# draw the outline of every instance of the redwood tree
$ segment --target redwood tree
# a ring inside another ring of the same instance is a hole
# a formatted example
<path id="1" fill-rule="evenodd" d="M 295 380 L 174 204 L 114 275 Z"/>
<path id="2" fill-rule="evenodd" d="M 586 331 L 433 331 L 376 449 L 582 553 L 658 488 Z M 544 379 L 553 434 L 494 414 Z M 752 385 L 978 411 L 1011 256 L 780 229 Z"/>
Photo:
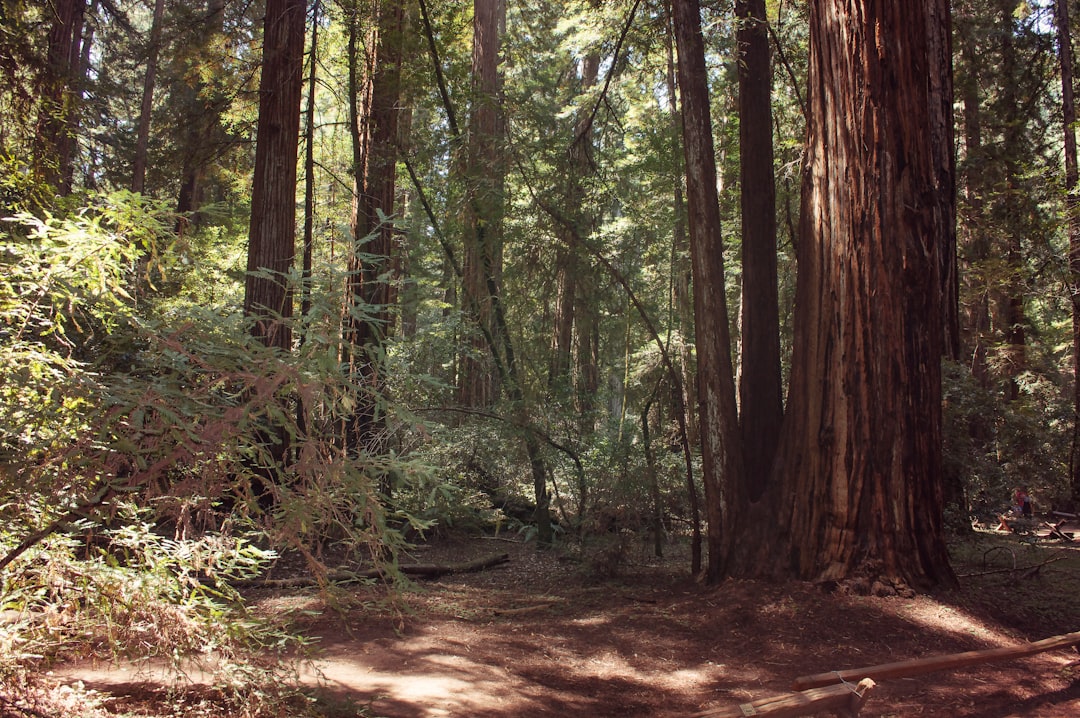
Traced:
<path id="1" fill-rule="evenodd" d="M 499 375 L 485 356 L 489 349 L 496 354 L 504 348 L 496 313 L 502 264 L 503 185 L 506 165 L 502 153 L 505 120 L 502 107 L 502 78 L 499 65 L 502 29 L 505 24 L 505 6 L 502 0 L 474 0 L 473 7 L 472 103 L 469 118 L 468 145 L 466 149 L 466 223 L 462 269 L 462 301 L 464 308 L 488 338 L 474 338 L 472 350 L 466 350 L 460 358 L 459 396 L 463 404 L 474 407 L 490 406 L 500 394 Z M 494 361 L 506 364 L 509 358 L 492 356 Z"/>
<path id="2" fill-rule="evenodd" d="M 294 261 L 295 246 L 297 153 L 299 138 L 306 12 L 306 2 L 302 0 L 267 0 L 264 25 L 263 56 L 259 90 L 260 97 L 249 232 L 248 256 L 244 306 L 245 315 L 256 317 L 252 332 L 267 345 L 288 349 L 291 345 L 291 329 L 287 320 L 292 316 L 292 294 L 286 279 Z"/>
<path id="3" fill-rule="evenodd" d="M 672 4 L 674 29 L 678 56 L 677 71 L 683 126 L 683 146 L 687 187 L 687 204 L 695 314 L 695 332 L 698 361 L 698 396 L 703 478 L 708 526 L 706 580 L 716 583 L 728 570 L 729 548 L 737 542 L 736 510 L 745 503 L 742 494 L 742 461 L 725 290 L 723 248 L 706 66 L 699 8 L 698 0 L 675 0 Z"/>
<path id="4" fill-rule="evenodd" d="M 365 394 L 350 422 L 348 440 L 351 445 L 371 448 L 382 427 L 377 398 L 384 383 L 379 371 L 381 348 L 392 324 L 391 303 L 391 268 L 394 228 L 389 219 L 394 213 L 401 66 L 405 8 L 402 0 L 383 0 L 374 4 L 375 22 L 374 36 L 369 39 L 363 89 L 359 87 L 355 57 L 350 57 L 350 77 L 354 152 L 355 192 L 352 228 L 354 244 L 348 267 L 347 299 L 349 310 L 344 322 L 344 335 L 352 371 L 357 383 L 365 388 Z M 354 17 L 350 37 L 350 52 L 355 52 L 355 36 L 358 18 Z M 362 101 L 364 113 L 359 114 L 356 104 Z"/>
<path id="5" fill-rule="evenodd" d="M 740 418 L 744 446 L 746 489 L 752 498 L 758 498 L 765 490 L 779 435 L 783 412 L 778 301 L 775 190 L 773 159 L 771 92 L 772 73 L 765 0 L 737 0 L 739 63 L 740 190 L 742 237 L 742 303 L 741 307 Z"/>
<path id="6" fill-rule="evenodd" d="M 1073 432 L 1070 459 L 1071 500 L 1076 505 L 1080 505 L 1080 213 L 1080 198 L 1077 194 L 1077 187 L 1080 182 L 1080 170 L 1078 166 L 1075 123 L 1076 115 L 1073 82 L 1073 54 L 1071 38 L 1071 27 L 1067 0 L 1055 0 L 1055 23 L 1057 27 L 1062 93 L 1066 203 L 1069 245 L 1069 270 L 1072 302 L 1073 386 Z"/>
<path id="7" fill-rule="evenodd" d="M 866 569 L 917 587 L 952 582 L 942 529 L 942 430 L 940 361 L 944 348 L 945 301 L 941 276 L 950 226 L 935 196 L 940 183 L 936 147 L 949 141 L 934 114 L 942 108 L 932 80 L 943 69 L 930 32 L 948 22 L 949 0 L 913 0 L 904 4 L 879 0 L 824 0 L 810 4 L 810 90 L 807 158 L 804 179 L 791 387 L 779 456 L 784 525 L 790 533 L 776 555 L 792 562 L 791 571 L 806 579 L 844 579 Z"/>
<path id="8" fill-rule="evenodd" d="M 75 145 L 74 131 L 77 124 L 77 87 L 85 9 L 85 0 L 52 0 L 46 3 L 46 16 L 50 22 L 45 61 L 40 88 L 41 94 L 34 149 L 34 169 L 39 179 L 63 195 L 69 194 L 72 188 L 72 174 Z"/>

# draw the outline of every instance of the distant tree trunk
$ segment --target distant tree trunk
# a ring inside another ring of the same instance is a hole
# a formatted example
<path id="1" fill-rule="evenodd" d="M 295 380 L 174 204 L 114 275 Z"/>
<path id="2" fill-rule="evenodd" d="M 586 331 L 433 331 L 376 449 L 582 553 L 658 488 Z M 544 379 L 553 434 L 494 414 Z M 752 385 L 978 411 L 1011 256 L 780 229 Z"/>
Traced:
<path id="1" fill-rule="evenodd" d="M 671 269 L 674 312 L 681 339 L 679 355 L 679 379 L 678 386 L 681 396 L 676 398 L 675 411 L 683 414 L 679 423 L 684 456 L 686 485 L 691 524 L 691 570 L 696 576 L 702 569 L 702 542 L 699 497 L 693 471 L 693 462 L 689 446 L 698 444 L 698 429 L 695 408 L 696 376 L 693 361 L 693 301 L 691 291 L 691 269 L 689 259 L 689 245 L 686 226 L 687 216 L 683 188 L 685 180 L 682 163 L 676 151 L 673 161 L 675 168 L 673 179 L 673 208 L 674 214 Z M 668 30 L 666 40 L 666 79 L 668 94 L 668 105 L 674 137 L 678 139 L 676 149 L 681 148 L 681 123 L 678 106 L 674 48 L 672 10 L 668 2 Z"/>
<path id="2" fill-rule="evenodd" d="M 499 330 L 493 312 L 492 302 L 501 281 L 503 193 L 505 165 L 502 155 L 504 124 L 502 105 L 502 80 L 499 68 L 500 37 L 505 21 L 505 6 L 502 0 L 474 0 L 472 79 L 472 105 L 469 121 L 466 174 L 467 193 L 462 292 L 463 305 L 481 331 L 494 337 Z M 459 399 L 466 406 L 488 406 L 496 400 L 500 391 L 497 373 L 483 355 L 489 343 L 485 340 L 475 339 L 472 348 L 460 357 Z M 496 338 L 495 347 L 503 342 Z"/>
<path id="3" fill-rule="evenodd" d="M 306 13 L 306 0 L 267 0 L 264 30 L 262 71 L 259 88 L 260 97 L 251 206 L 244 314 L 255 319 L 252 331 L 264 344 L 287 350 L 291 347 L 292 292 L 286 280 L 295 256 L 297 158 L 300 122 Z"/>
<path id="4" fill-rule="evenodd" d="M 392 327 L 391 296 L 394 228 L 390 219 L 394 213 L 401 69 L 404 25 L 404 3 L 400 0 L 382 0 L 376 4 L 377 35 L 369 40 L 365 82 L 368 87 L 362 94 L 368 98 L 366 110 L 355 131 L 354 142 L 361 143 L 354 156 L 361 166 L 356 167 L 358 181 L 353 224 L 353 246 L 348 268 L 347 312 L 344 333 L 351 369 L 359 385 L 365 387 L 364 394 L 350 422 L 347 438 L 349 446 L 375 451 L 384 426 L 379 399 L 385 379 L 381 375 L 381 352 Z"/>
<path id="5" fill-rule="evenodd" d="M 1076 112 L 1074 91 L 1073 58 L 1070 21 L 1067 0 L 1055 0 L 1055 19 L 1057 28 L 1062 91 L 1066 203 L 1069 244 L 1069 267 L 1072 307 L 1073 367 L 1073 432 L 1070 459 L 1071 499 L 1074 507 L 1080 506 L 1080 197 L 1077 192 L 1080 181 L 1080 171 L 1078 167 L 1076 135 Z"/>
<path id="6" fill-rule="evenodd" d="M 207 84 L 200 79 L 192 85 L 184 84 L 181 90 L 185 99 L 184 124 L 180 186 L 177 201 L 177 214 L 182 216 L 180 231 L 188 221 L 196 227 L 200 224 L 201 218 L 198 211 L 204 200 L 204 188 L 210 163 L 221 151 L 225 138 L 221 128 L 222 98 L 205 96 L 208 90 Z M 205 19 L 197 34 L 203 51 L 195 62 L 203 61 L 201 56 L 215 46 L 215 39 L 220 37 L 224 30 L 224 0 L 207 0 Z M 189 73 L 200 78 L 202 72 Z"/>
<path id="7" fill-rule="evenodd" d="M 983 141 L 980 90 L 980 64 L 975 45 L 974 16 L 965 13 L 957 18 L 957 35 L 959 53 L 965 73 L 959 91 L 963 113 L 963 128 L 965 167 L 963 187 L 964 215 L 959 225 L 963 230 L 963 248 L 967 263 L 973 267 L 979 267 L 989 259 L 989 243 L 985 224 L 986 154 Z M 986 282 L 978 272 L 967 271 L 964 280 L 971 282 L 968 293 L 975 298 L 967 303 L 963 325 L 965 338 L 962 350 L 973 377 L 985 389 L 991 384 L 988 361 L 988 353 L 991 331 L 989 294 L 985 286 Z"/>
<path id="8" fill-rule="evenodd" d="M 573 387 L 575 406 L 582 432 L 588 433 L 594 429 L 595 398 L 599 383 L 596 334 L 598 329 L 594 307 L 595 297 L 587 272 L 590 265 L 582 252 L 577 238 L 590 236 L 594 222 L 586 213 L 583 183 L 593 172 L 593 132 L 590 113 L 584 109 L 579 112 L 567 158 L 566 179 L 562 202 L 566 223 L 559 225 L 560 240 L 556 253 L 556 298 L 551 362 L 549 373 L 549 390 L 556 396 L 568 394 Z M 593 52 L 581 59 L 580 73 L 577 79 L 579 92 L 587 92 L 596 84 L 600 58 Z M 578 349 L 575 373 L 572 364 L 575 336 Z"/>
<path id="9" fill-rule="evenodd" d="M 776 217 L 773 157 L 771 93 L 772 72 L 765 0 L 737 0 L 735 5 L 738 18 L 740 147 L 740 186 L 742 234 L 742 326 L 739 389 L 739 409 L 744 449 L 746 492 L 752 501 L 758 499 L 767 488 L 783 415 L 777 275 Z"/>
<path id="10" fill-rule="evenodd" d="M 50 0 L 46 5 L 46 16 L 50 23 L 34 148 L 33 166 L 38 179 L 53 188 L 59 195 L 68 195 L 72 190 L 73 164 L 75 142 L 74 129 L 77 125 L 77 71 L 80 65 L 81 51 L 81 39 L 85 10 L 85 0 Z"/>
<path id="11" fill-rule="evenodd" d="M 143 89 L 136 141 L 131 187 L 132 192 L 140 193 L 144 192 L 150 129 L 161 41 L 164 12 L 164 0 L 155 0 L 143 82 Z"/>
<path id="12" fill-rule="evenodd" d="M 725 290 L 725 279 L 715 157 L 711 124 L 707 73 L 700 19 L 700 8 L 697 0 L 673 0 L 674 29 L 678 53 L 678 74 L 683 124 L 683 144 L 687 185 L 687 202 L 692 263 L 698 369 L 699 413 L 709 546 L 706 581 L 717 583 L 727 572 L 727 552 L 735 541 L 736 509 L 742 505 L 742 461 Z"/>
<path id="13" fill-rule="evenodd" d="M 313 275 L 315 196 L 315 155 L 314 151 L 316 96 L 318 73 L 318 33 L 321 5 L 320 0 L 315 0 L 312 9 L 312 25 L 306 100 L 304 137 L 305 141 L 304 176 L 304 204 L 301 275 L 302 279 L 300 316 L 305 319 L 310 315 L 312 290 L 311 283 Z M 304 342 L 305 337 L 301 337 L 299 341 Z"/>
<path id="14" fill-rule="evenodd" d="M 1016 78 L 1020 69 L 1014 41 L 1016 3 L 1011 0 L 999 0 L 999 34 L 1001 46 L 1001 70 L 1003 80 L 1000 99 L 1004 129 L 1001 150 L 1006 182 L 1000 200 L 1000 210 L 1004 220 L 1005 241 L 1003 262 L 1009 274 L 995 301 L 994 317 L 1001 334 L 1004 377 L 1006 381 L 1005 398 L 1010 401 L 1016 400 L 1020 393 L 1018 378 L 1026 369 L 1026 321 L 1024 287 L 1024 256 L 1022 247 L 1024 204 L 1020 159 L 1029 150 L 1024 139 L 1023 109 Z"/>
<path id="15" fill-rule="evenodd" d="M 942 261 L 948 230 L 935 193 L 939 183 L 935 145 L 948 141 L 934 115 L 939 110 L 930 75 L 939 70 L 927 29 L 948 22 L 948 0 L 883 3 L 872 0 L 824 0 L 810 5 L 808 154 L 804 182 L 791 388 L 778 460 L 781 481 L 782 523 L 791 532 L 775 556 L 803 579 L 842 580 L 864 570 L 917 587 L 954 583 L 942 530 L 941 359 L 944 347 Z M 741 568 L 761 571 L 758 564 Z"/>
<path id="16" fill-rule="evenodd" d="M 931 123 L 935 138 L 941 138 L 933 145 L 933 157 L 935 172 L 935 197 L 940 215 L 938 222 L 942 232 L 941 269 L 944 339 L 944 357 L 957 362 L 961 357 L 960 340 L 959 289 L 956 219 L 956 169 L 955 126 L 953 112 L 954 101 L 952 23 L 952 13 L 946 9 L 943 23 L 933 12 L 928 19 L 930 24 L 927 28 L 928 58 L 930 69 L 930 104 Z"/>

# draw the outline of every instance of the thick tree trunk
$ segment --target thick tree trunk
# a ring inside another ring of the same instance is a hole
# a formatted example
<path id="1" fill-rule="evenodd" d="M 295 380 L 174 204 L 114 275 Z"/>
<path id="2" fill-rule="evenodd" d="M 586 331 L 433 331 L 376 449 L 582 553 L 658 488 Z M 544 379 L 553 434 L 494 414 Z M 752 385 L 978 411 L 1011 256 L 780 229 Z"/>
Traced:
<path id="1" fill-rule="evenodd" d="M 777 274 L 776 219 L 772 129 L 771 88 L 772 74 L 765 0 L 737 0 L 739 62 L 740 180 L 742 251 L 741 354 L 739 385 L 739 408 L 744 450 L 746 492 L 753 501 L 767 489 L 783 416 Z"/>
<path id="2" fill-rule="evenodd" d="M 793 573 L 805 579 L 839 580 L 867 570 L 921 587 L 952 582 L 942 529 L 941 384 L 940 362 L 945 334 L 941 272 L 947 230 L 935 192 L 939 184 L 935 145 L 947 141 L 933 115 L 935 101 L 929 73 L 938 71 L 926 30 L 947 20 L 946 0 L 882 3 L 869 0 L 824 0 L 811 5 L 809 152 L 805 171 L 791 387 L 779 460 L 787 504 L 782 518 L 791 535 L 778 554 L 791 560 Z"/>
<path id="3" fill-rule="evenodd" d="M 1073 432 L 1070 458 L 1071 500 L 1075 507 L 1080 506 L 1080 197 L 1077 193 L 1080 176 L 1075 129 L 1076 113 L 1074 92 L 1073 53 L 1071 38 L 1071 26 L 1067 0 L 1055 0 L 1055 19 L 1057 27 L 1061 78 L 1064 137 L 1065 181 L 1069 245 L 1069 268 L 1072 304 L 1073 370 Z"/>
<path id="4" fill-rule="evenodd" d="M 252 333 L 267 345 L 288 350 L 291 346 L 292 293 L 286 281 L 294 261 L 296 226 L 296 184 L 306 11 L 305 0 L 268 0 L 266 8 L 259 110 L 252 198 L 244 308 L 245 315 L 256 318 Z"/>
<path id="5" fill-rule="evenodd" d="M 673 16 L 678 58 L 677 63 L 683 125 L 683 146 L 687 184 L 687 201 L 695 313 L 695 331 L 698 359 L 698 393 L 703 475 L 708 525 L 708 558 L 705 580 L 716 583 L 725 575 L 730 551 L 735 544 L 737 509 L 743 505 L 741 440 L 738 423 L 725 286 L 721 224 L 717 190 L 717 178 L 710 112 L 708 83 L 700 18 L 700 8 L 697 0 L 673 0 Z"/>

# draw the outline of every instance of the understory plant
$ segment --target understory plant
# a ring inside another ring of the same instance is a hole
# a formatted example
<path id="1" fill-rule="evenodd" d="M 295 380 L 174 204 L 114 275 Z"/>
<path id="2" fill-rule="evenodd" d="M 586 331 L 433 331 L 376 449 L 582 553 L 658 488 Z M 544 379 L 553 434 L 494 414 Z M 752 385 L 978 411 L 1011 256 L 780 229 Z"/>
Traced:
<path id="1" fill-rule="evenodd" d="M 426 478 L 428 470 L 394 452 L 345 449 L 340 429 L 359 402 L 378 402 L 383 415 L 394 417 L 393 406 L 356 382 L 341 363 L 333 300 L 315 297 L 313 311 L 296 325 L 306 340 L 291 353 L 267 347 L 252 338 L 245 318 L 234 308 L 155 301 L 155 291 L 177 264 L 173 216 L 161 206 L 129 192 L 88 197 L 84 207 L 66 214 L 11 216 L 0 228 L 0 607 L 0 674 L 24 677 L 55 659 L 89 653 L 136 658 L 165 658 L 176 667 L 200 658 L 227 684 L 255 692 L 271 683 L 258 653 L 297 645 L 299 638 L 249 612 L 237 586 L 262 572 L 281 550 L 298 553 L 325 586 L 325 554 L 375 565 L 390 579 L 408 526 L 426 525 L 391 502 L 389 491 Z"/>

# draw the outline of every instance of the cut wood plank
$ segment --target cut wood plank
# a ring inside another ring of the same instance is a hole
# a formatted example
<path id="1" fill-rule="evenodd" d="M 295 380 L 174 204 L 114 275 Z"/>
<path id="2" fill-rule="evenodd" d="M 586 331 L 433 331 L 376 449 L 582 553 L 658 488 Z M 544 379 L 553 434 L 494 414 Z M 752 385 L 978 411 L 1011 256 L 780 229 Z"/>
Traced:
<path id="1" fill-rule="evenodd" d="M 1021 646 L 979 650 L 897 662 L 862 668 L 831 672 L 797 678 L 793 684 L 793 690 L 802 690 L 844 682 L 854 682 L 866 677 L 878 680 L 911 677 L 942 670 L 951 670 L 989 662 L 1019 658 L 1051 650 L 1080 644 L 1080 631 L 1045 639 Z"/>
<path id="2" fill-rule="evenodd" d="M 725 707 L 694 714 L 693 718 L 743 718 L 747 716 L 767 716 L 771 718 L 794 718 L 829 711 L 838 712 L 843 716 L 857 717 L 869 691 L 875 686 L 873 679 L 865 679 L 857 685 L 845 684 L 807 690 L 794 693 L 781 694 L 743 704 L 736 707 Z"/>

